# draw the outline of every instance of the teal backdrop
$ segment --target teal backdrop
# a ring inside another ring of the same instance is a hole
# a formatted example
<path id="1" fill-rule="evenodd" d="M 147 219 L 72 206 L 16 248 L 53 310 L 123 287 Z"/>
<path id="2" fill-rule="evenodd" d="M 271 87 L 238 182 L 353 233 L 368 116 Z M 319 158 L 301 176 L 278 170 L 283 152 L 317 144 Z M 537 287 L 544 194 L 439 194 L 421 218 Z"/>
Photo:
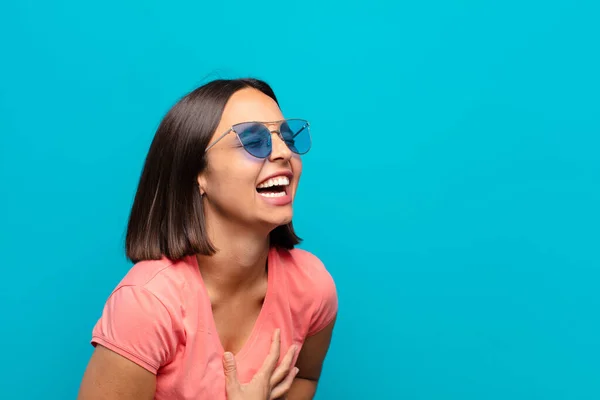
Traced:
<path id="1" fill-rule="evenodd" d="M 296 204 L 295 223 L 307 249 L 321 257 L 336 280 L 340 302 L 339 320 L 317 399 L 522 400 L 600 399 L 600 159 L 600 10 L 596 1 L 367 1 L 237 2 L 109 0 L 101 2 L 28 0 L 0 4 L 0 202 L 1 398 L 6 399 L 73 399 L 91 352 L 90 333 L 110 292 L 130 267 L 123 253 L 124 228 L 143 161 L 158 122 L 179 97 L 208 80 L 219 77 L 255 76 L 271 82 L 287 115 L 311 120 L 315 148 L 305 158 L 305 170 Z"/>

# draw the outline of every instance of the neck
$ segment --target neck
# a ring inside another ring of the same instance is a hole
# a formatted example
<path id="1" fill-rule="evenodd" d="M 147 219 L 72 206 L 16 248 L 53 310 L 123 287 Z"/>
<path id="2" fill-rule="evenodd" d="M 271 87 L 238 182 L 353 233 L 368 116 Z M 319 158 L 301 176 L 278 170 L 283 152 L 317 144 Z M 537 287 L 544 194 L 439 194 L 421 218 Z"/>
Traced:
<path id="1" fill-rule="evenodd" d="M 232 295 L 255 287 L 266 279 L 266 265 L 269 248 L 269 232 L 253 230 L 249 227 L 241 227 L 239 223 L 233 224 L 229 223 L 226 218 L 219 218 L 218 222 L 213 218 L 206 218 L 208 236 L 217 252 L 211 256 L 197 255 L 199 268 L 206 286 L 212 289 L 211 292 L 218 293 L 218 297 Z"/>

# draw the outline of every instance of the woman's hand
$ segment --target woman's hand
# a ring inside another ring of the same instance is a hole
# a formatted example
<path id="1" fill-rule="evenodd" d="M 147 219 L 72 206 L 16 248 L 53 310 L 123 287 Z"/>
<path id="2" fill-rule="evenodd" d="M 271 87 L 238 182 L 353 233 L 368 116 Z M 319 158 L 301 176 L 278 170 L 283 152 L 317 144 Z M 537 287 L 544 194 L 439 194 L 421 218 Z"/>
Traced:
<path id="1" fill-rule="evenodd" d="M 235 359 L 232 353 L 226 352 L 223 358 L 223 363 L 226 380 L 226 391 L 228 400 L 272 400 L 284 398 L 290 388 L 295 376 L 298 372 L 298 368 L 291 368 L 294 357 L 297 350 L 296 346 L 292 345 L 279 366 L 275 369 L 280 353 L 280 332 L 278 328 L 274 333 L 270 350 L 266 358 L 261 367 L 248 384 L 243 385 L 239 383 L 238 379 Z"/>

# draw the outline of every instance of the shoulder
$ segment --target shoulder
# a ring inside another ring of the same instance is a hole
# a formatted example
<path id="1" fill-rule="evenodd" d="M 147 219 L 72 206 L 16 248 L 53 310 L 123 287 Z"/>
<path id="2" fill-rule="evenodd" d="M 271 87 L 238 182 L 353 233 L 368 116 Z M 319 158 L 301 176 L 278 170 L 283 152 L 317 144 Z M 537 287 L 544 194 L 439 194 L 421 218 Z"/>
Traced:
<path id="1" fill-rule="evenodd" d="M 128 272 L 114 289 L 113 294 L 118 291 L 133 289 L 144 292 L 154 297 L 166 306 L 172 305 L 176 306 L 182 304 L 183 300 L 183 296 L 190 280 L 189 274 L 193 271 L 190 267 L 190 262 L 187 258 L 177 261 L 173 261 L 166 258 L 158 260 L 151 260 L 141 261 L 133 265 Z"/>
<path id="2" fill-rule="evenodd" d="M 114 289 L 106 301 L 101 316 L 92 330 L 92 344 L 100 344 L 140 365 L 154 373 L 176 354 L 177 345 L 184 340 L 183 314 L 186 289 L 186 279 L 191 270 L 189 263 L 184 260 L 176 262 L 163 259 L 136 263 Z"/>
<path id="3" fill-rule="evenodd" d="M 320 331 L 336 317 L 338 309 L 338 298 L 336 285 L 332 275 L 318 257 L 310 252 L 300 249 L 278 250 L 278 254 L 282 264 L 281 269 L 286 277 L 286 284 L 291 302 L 301 303 L 301 309 L 308 309 L 310 322 L 307 331 L 309 336 Z"/>
<path id="4" fill-rule="evenodd" d="M 278 254 L 286 272 L 289 275 L 294 275 L 294 277 L 309 281 L 317 285 L 326 284 L 333 284 L 333 278 L 322 261 L 317 256 L 310 252 L 302 249 L 295 248 L 290 250 L 278 250 Z"/>

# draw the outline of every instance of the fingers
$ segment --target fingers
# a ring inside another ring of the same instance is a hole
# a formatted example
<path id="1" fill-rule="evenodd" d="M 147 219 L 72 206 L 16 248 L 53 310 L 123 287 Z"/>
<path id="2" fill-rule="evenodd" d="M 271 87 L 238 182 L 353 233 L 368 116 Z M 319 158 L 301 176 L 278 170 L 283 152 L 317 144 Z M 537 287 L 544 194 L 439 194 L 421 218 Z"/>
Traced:
<path id="1" fill-rule="evenodd" d="M 264 374 L 267 376 L 271 376 L 279 358 L 280 352 L 280 330 L 276 329 L 273 336 L 271 345 L 269 353 L 266 358 L 259 372 Z"/>
<path id="2" fill-rule="evenodd" d="M 294 379 L 299 371 L 300 370 L 295 367 L 290 370 L 288 374 L 282 382 L 272 389 L 270 397 L 271 400 L 277 399 L 285 395 L 290 389 Z"/>
<path id="3" fill-rule="evenodd" d="M 238 380 L 237 374 L 237 370 L 235 358 L 231 352 L 225 352 L 223 358 L 223 366 L 226 379 L 226 386 L 228 392 L 239 385 Z"/>
<path id="4" fill-rule="evenodd" d="M 273 373 L 271 377 L 270 383 L 271 387 L 274 387 L 282 381 L 288 374 L 292 365 L 293 360 L 297 350 L 297 345 L 292 345 L 288 351 L 284 358 L 280 364 Z"/>

